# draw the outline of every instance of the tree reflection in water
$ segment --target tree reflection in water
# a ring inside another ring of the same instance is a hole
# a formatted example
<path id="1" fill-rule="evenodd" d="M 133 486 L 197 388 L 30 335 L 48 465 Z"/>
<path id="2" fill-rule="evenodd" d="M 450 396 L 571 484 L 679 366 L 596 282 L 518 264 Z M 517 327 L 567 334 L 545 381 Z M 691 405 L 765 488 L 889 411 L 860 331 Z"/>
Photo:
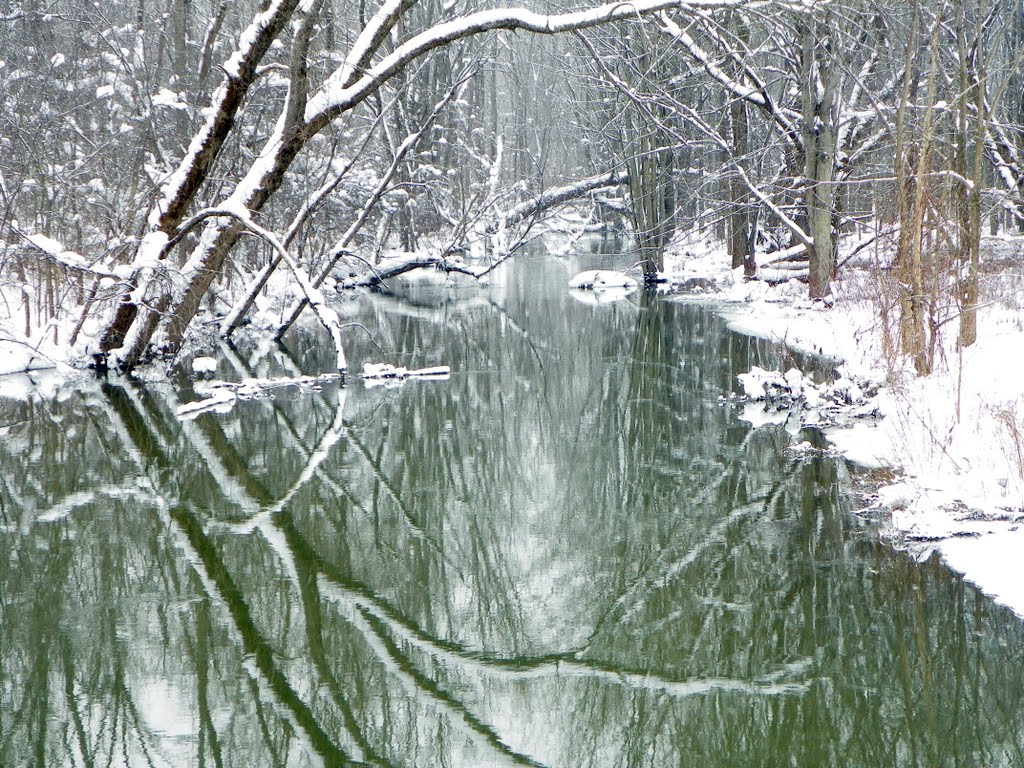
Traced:
<path id="1" fill-rule="evenodd" d="M 533 765 L 556 766 L 765 765 L 1024 765 L 1020 623 L 934 562 L 916 563 L 879 545 L 874 532 L 849 512 L 847 468 L 831 458 L 787 455 L 788 436 L 778 428 L 751 430 L 720 399 L 741 369 L 779 364 L 774 349 L 727 332 L 707 310 L 646 297 L 596 308 L 564 298 L 564 275 L 553 261 L 518 266 L 489 293 L 362 297 L 351 307 L 396 363 L 452 365 L 453 380 L 388 391 L 353 385 L 305 396 L 242 403 L 231 412 L 180 422 L 174 412 L 188 387 L 113 381 L 52 400 L 0 401 L 0 595 L 0 765 Z M 316 336 L 297 336 L 283 349 L 257 356 L 222 350 L 240 376 L 320 369 Z"/>

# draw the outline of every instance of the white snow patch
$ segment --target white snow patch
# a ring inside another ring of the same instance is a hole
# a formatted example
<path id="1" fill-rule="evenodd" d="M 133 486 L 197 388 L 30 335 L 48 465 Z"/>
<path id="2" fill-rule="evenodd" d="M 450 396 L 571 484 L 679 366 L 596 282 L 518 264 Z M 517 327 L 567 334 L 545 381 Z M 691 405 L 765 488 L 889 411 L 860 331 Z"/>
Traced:
<path id="1" fill-rule="evenodd" d="M 384 363 L 364 363 L 362 377 L 367 388 L 378 386 L 384 386 L 390 388 L 401 386 L 407 380 L 411 378 L 430 380 L 447 380 L 450 376 L 450 369 L 447 365 L 413 370 Z"/>
<path id="2" fill-rule="evenodd" d="M 945 561 L 997 602 L 1007 606 L 1020 616 L 1024 616 L 1024 559 L 1020 556 L 1024 549 L 1024 526 L 1013 526 L 1003 530 L 982 535 L 972 538 L 959 537 L 943 541 L 938 547 Z"/>
<path id="3" fill-rule="evenodd" d="M 217 367 L 217 362 L 214 358 L 206 356 L 194 357 L 191 364 L 193 372 L 198 375 L 210 374 L 216 371 Z"/>
<path id="4" fill-rule="evenodd" d="M 754 365 L 750 371 L 736 376 L 747 401 L 742 418 L 756 425 L 767 423 L 786 423 L 793 433 L 804 427 L 845 427 L 879 416 L 879 406 L 873 394 L 876 388 L 869 382 L 858 383 L 841 376 L 831 382 L 818 384 L 793 367 L 785 372 L 764 370 Z M 765 415 L 757 415 L 758 407 Z"/>
<path id="5" fill-rule="evenodd" d="M 579 273 L 569 281 L 569 287 L 573 289 L 589 290 L 624 289 L 634 291 L 638 286 L 637 281 L 622 272 L 610 270 L 587 270 Z"/>
<path id="6" fill-rule="evenodd" d="M 188 110 L 188 105 L 182 99 L 181 94 L 172 91 L 166 88 L 163 88 L 152 96 L 152 102 L 154 106 L 161 106 L 178 110 Z"/>
<path id="7" fill-rule="evenodd" d="M 52 256 L 56 256 L 64 251 L 63 245 L 58 241 L 43 234 L 37 233 L 28 236 L 29 241 L 38 248 L 43 251 Z"/>

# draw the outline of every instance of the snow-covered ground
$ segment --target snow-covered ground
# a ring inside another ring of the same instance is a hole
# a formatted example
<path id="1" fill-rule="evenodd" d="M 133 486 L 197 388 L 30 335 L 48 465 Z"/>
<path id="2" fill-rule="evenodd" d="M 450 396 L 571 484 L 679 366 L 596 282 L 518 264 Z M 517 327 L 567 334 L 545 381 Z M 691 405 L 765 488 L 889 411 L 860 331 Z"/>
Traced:
<path id="1" fill-rule="evenodd" d="M 25 335 L 23 319 L 14 312 L 8 312 L 20 305 L 20 297 L 16 290 L 0 291 L 0 376 L 37 370 L 69 369 L 66 363 L 69 351 L 59 343 L 61 338 L 68 338 L 65 334 L 71 326 L 67 323 L 57 325 L 57 343 L 53 341 L 54 329 L 51 325 L 40 328 L 30 327 L 30 335 Z M 0 393 L 4 384 L 0 380 Z"/>
<path id="2" fill-rule="evenodd" d="M 1024 275 L 1002 274 L 992 300 L 980 312 L 977 344 L 962 350 L 956 346 L 956 322 L 947 325 L 932 375 L 917 377 L 908 361 L 884 350 L 879 308 L 866 274 L 853 269 L 835 286 L 832 306 L 806 300 L 806 287 L 793 282 L 775 286 L 743 280 L 741 273 L 732 273 L 722 247 L 678 246 L 666 269 L 673 282 L 701 285 L 712 280 L 719 288 L 713 299 L 733 329 L 780 342 L 793 349 L 831 358 L 843 378 L 879 392 L 874 399 L 883 419 L 855 420 L 855 425 L 824 430 L 837 450 L 859 464 L 895 470 L 894 481 L 880 489 L 874 508 L 885 514 L 887 532 L 898 545 L 924 559 L 937 550 L 947 563 L 988 594 L 1024 617 L 1024 316 L 1013 300 L 1024 288 Z M 1024 240 L 998 243 L 1004 249 L 1024 254 Z"/>

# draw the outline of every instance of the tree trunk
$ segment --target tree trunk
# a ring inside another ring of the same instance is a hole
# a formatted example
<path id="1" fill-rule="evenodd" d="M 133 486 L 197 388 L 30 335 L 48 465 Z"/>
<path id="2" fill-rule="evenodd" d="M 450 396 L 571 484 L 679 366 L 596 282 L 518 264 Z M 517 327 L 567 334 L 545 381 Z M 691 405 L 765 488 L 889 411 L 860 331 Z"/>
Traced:
<path id="1" fill-rule="evenodd" d="M 827 39 L 829 33 L 820 27 L 816 20 L 803 30 L 801 71 L 802 87 L 805 203 L 807 222 L 806 230 L 814 243 L 809 255 L 809 294 L 811 298 L 822 298 L 829 294 L 836 269 L 837 242 L 833 224 L 834 218 L 836 143 L 835 109 L 838 86 L 839 68 L 823 58 L 827 54 L 823 37 Z"/>
<path id="2" fill-rule="evenodd" d="M 242 42 L 225 66 L 225 77 L 212 102 L 208 119 L 194 137 L 187 153 L 176 171 L 164 185 L 147 218 L 148 234 L 142 239 L 136 259 L 136 266 L 124 297 L 101 337 L 100 352 L 107 353 L 122 346 L 139 313 L 139 306 L 135 294 L 149 289 L 142 282 L 153 261 L 166 259 L 167 251 L 162 245 L 167 241 L 157 235 L 170 236 L 181 222 L 204 182 L 234 124 L 245 95 L 257 77 L 257 66 L 292 16 L 300 0 L 282 0 L 271 17 L 256 17 L 242 36 Z"/>
<path id="3" fill-rule="evenodd" d="M 745 277 L 752 278 L 756 273 L 756 267 L 750 205 L 748 204 L 749 192 L 742 178 L 737 174 L 733 174 L 730 179 L 730 198 L 731 212 L 729 218 L 729 244 L 732 269 L 743 267 Z M 746 104 L 735 98 L 730 105 L 730 116 L 732 128 L 733 156 L 738 163 L 748 152 L 748 114 Z"/>
<path id="4" fill-rule="evenodd" d="M 905 63 L 906 73 L 898 116 L 898 133 L 896 163 L 896 177 L 900 224 L 896 258 L 901 314 L 900 322 L 903 353 L 911 356 L 918 374 L 925 375 L 931 371 L 932 363 L 928 338 L 927 307 L 924 283 L 923 247 L 925 210 L 927 203 L 928 174 L 934 135 L 934 108 L 938 77 L 937 62 L 942 15 L 936 16 L 930 37 L 930 56 L 926 102 L 920 140 L 914 143 L 907 140 L 907 110 L 910 100 L 913 60 L 915 52 L 919 9 L 916 1 Z"/>
<path id="5" fill-rule="evenodd" d="M 960 96 L 958 100 L 958 163 L 961 167 L 961 175 L 972 183 L 959 185 L 963 195 L 959 211 L 961 238 L 958 251 L 959 263 L 957 292 L 961 312 L 958 344 L 962 347 L 970 346 L 977 341 L 977 306 L 979 295 L 981 220 L 981 199 L 984 180 L 984 150 L 989 120 L 986 95 L 987 81 L 985 54 L 982 42 L 985 12 L 983 0 L 978 5 L 973 40 L 969 46 L 962 0 L 957 0 L 956 5 L 960 84 Z M 968 130 L 970 110 L 974 112 L 974 131 L 970 135 Z M 967 108 L 969 95 L 974 95 L 973 111 Z M 973 144 L 968 168 L 968 137 Z"/>
<path id="6" fill-rule="evenodd" d="M 649 126 L 629 120 L 626 129 L 625 145 L 632 147 L 632 154 L 627 163 L 629 170 L 629 184 L 637 242 L 645 280 L 649 282 L 656 280 L 659 273 L 664 271 L 664 250 L 674 230 L 675 220 L 675 201 L 673 171 L 674 163 L 672 150 L 662 145 L 660 133 Z"/>

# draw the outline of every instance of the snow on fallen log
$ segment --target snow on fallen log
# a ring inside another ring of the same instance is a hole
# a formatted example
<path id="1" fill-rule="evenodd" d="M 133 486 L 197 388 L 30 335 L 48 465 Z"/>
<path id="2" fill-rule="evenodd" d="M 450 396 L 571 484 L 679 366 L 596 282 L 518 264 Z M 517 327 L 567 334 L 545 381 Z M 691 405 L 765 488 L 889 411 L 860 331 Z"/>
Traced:
<path id="1" fill-rule="evenodd" d="M 575 300 L 588 304 L 605 304 L 626 298 L 638 288 L 638 282 L 624 273 L 610 270 L 590 270 L 579 273 L 569 281 L 569 293 Z"/>
<path id="2" fill-rule="evenodd" d="M 551 188 L 532 198 L 516 205 L 502 215 L 499 221 L 489 223 L 486 230 L 490 234 L 494 234 L 500 230 L 513 226 L 532 216 L 601 189 L 628 184 L 628 173 L 624 171 L 612 171 L 562 186 Z"/>
<path id="3" fill-rule="evenodd" d="M 183 404 L 176 409 L 177 416 L 184 420 L 194 419 L 200 414 L 208 412 L 227 413 L 239 401 L 267 398 L 273 396 L 273 390 L 285 387 L 297 387 L 315 390 L 324 384 L 343 381 L 344 375 L 340 373 L 331 373 L 317 376 L 285 377 L 277 378 L 248 378 L 238 382 L 232 382 L 217 380 L 194 384 L 194 391 L 204 399 Z"/>
<path id="4" fill-rule="evenodd" d="M 411 370 L 382 363 L 364 363 L 362 377 L 367 387 L 383 386 L 390 387 L 401 386 L 407 379 L 440 380 L 446 380 L 450 378 L 450 368 L 446 366 L 439 366 L 421 369 Z"/>
<path id="5" fill-rule="evenodd" d="M 625 289 L 631 292 L 638 287 L 637 281 L 622 272 L 611 270 L 590 270 L 579 273 L 569 281 L 569 287 L 573 289 L 598 291 L 608 289 Z"/>
<path id="6" fill-rule="evenodd" d="M 417 270 L 430 270 L 443 275 L 462 274 L 478 280 L 482 279 L 492 269 L 492 265 L 475 266 L 466 263 L 457 257 L 453 258 L 438 254 L 414 253 L 404 253 L 389 257 L 374 265 L 366 264 L 366 269 L 360 273 L 354 273 L 347 278 L 338 280 L 341 288 L 372 287 L 379 285 L 387 280 L 408 274 Z"/>
<path id="7" fill-rule="evenodd" d="M 620 272 L 609 269 L 590 269 L 579 274 L 569 281 L 569 296 L 578 301 L 585 304 L 608 304 L 614 301 L 621 301 L 638 289 L 638 283 L 625 272 Z"/>
<path id="8" fill-rule="evenodd" d="M 175 412 L 181 420 L 191 420 L 206 412 L 225 413 L 231 410 L 237 402 L 273 397 L 275 390 L 285 387 L 296 387 L 316 392 L 324 384 L 345 381 L 343 373 L 329 373 L 315 376 L 268 378 L 249 378 L 236 382 L 218 380 L 195 383 L 194 390 L 202 399 L 180 405 Z M 382 386 L 391 387 L 400 386 L 410 379 L 427 380 L 446 380 L 450 378 L 450 368 L 446 365 L 413 370 L 382 363 L 366 363 L 360 376 L 368 387 Z M 200 365 L 204 370 L 208 366 Z"/>

